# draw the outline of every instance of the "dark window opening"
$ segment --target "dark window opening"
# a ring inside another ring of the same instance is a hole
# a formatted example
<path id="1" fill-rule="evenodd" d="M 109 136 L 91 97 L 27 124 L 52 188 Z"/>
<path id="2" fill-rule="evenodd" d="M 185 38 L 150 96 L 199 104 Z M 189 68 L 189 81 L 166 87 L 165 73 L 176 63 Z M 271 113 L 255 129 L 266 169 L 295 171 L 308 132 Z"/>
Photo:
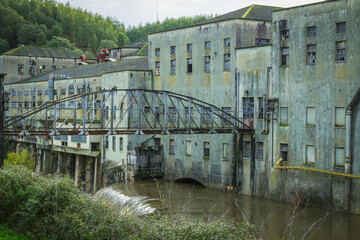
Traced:
<path id="1" fill-rule="evenodd" d="M 192 73 L 192 68 L 193 70 L 192 65 L 192 58 L 188 58 L 187 61 L 187 73 Z"/>
<path id="2" fill-rule="evenodd" d="M 280 156 L 283 160 L 284 161 L 288 161 L 288 144 L 280 144 Z"/>
<path id="3" fill-rule="evenodd" d="M 203 155 L 204 157 L 209 158 L 210 156 L 210 146 L 209 142 L 204 142 L 203 151 Z"/>
<path id="4" fill-rule="evenodd" d="M 316 27 L 314 26 L 312 27 L 308 27 L 307 30 L 307 36 L 310 37 L 315 37 L 316 35 Z"/>
<path id="5" fill-rule="evenodd" d="M 316 45 L 308 45 L 307 53 L 308 57 L 308 64 L 315 64 L 316 62 Z"/>
<path id="6" fill-rule="evenodd" d="M 281 48 L 281 65 L 286 66 L 284 65 L 289 65 L 289 48 Z"/>
<path id="7" fill-rule="evenodd" d="M 339 33 L 345 33 L 346 31 L 346 23 L 344 22 L 340 23 L 337 23 L 336 26 L 336 32 Z"/>
<path id="8" fill-rule="evenodd" d="M 256 38 L 255 40 L 255 44 L 256 46 L 260 45 L 264 45 L 269 44 L 270 40 L 268 39 L 264 39 Z"/>

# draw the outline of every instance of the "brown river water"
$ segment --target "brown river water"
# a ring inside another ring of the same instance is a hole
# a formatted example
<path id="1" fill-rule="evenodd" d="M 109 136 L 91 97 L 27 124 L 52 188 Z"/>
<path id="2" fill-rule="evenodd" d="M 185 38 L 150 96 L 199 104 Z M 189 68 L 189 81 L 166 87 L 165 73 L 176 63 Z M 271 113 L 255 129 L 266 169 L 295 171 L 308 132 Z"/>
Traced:
<path id="1" fill-rule="evenodd" d="M 333 240 L 360 239 L 360 216 L 338 212 L 320 207 L 295 208 L 292 204 L 239 195 L 239 194 L 223 190 L 218 190 L 200 187 L 190 184 L 161 181 L 156 184 L 154 180 L 115 184 L 104 190 L 106 192 L 110 189 L 118 195 L 115 201 L 124 201 L 124 198 L 132 200 L 128 202 L 147 205 L 142 210 L 146 211 L 149 209 L 161 209 L 163 205 L 168 213 L 173 215 L 196 218 L 202 218 L 208 221 L 218 220 L 241 221 L 246 221 L 257 226 L 259 238 L 265 239 L 302 239 Z M 164 205 L 160 199 L 160 194 L 164 200 Z"/>

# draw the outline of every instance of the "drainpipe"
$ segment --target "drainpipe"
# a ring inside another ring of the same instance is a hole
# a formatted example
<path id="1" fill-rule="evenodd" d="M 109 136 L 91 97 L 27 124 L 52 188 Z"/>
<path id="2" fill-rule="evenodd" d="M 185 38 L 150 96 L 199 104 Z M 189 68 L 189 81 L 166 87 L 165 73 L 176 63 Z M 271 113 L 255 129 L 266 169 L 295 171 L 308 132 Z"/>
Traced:
<path id="1" fill-rule="evenodd" d="M 264 97 L 264 118 L 265 124 L 264 128 L 261 133 L 262 134 L 268 134 L 269 132 L 269 119 L 266 119 L 266 112 L 267 114 L 266 108 L 269 97 L 269 93 L 270 79 L 270 74 L 272 67 L 270 64 L 269 66 L 267 66 L 266 84 L 266 95 Z"/>

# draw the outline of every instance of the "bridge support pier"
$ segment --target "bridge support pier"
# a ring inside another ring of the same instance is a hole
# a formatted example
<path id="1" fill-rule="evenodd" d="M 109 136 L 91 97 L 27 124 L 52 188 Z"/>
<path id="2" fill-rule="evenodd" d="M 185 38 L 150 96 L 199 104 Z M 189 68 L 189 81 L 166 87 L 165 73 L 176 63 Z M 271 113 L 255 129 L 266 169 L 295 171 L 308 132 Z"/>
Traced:
<path id="1" fill-rule="evenodd" d="M 80 155 L 76 154 L 75 157 L 75 171 L 74 180 L 76 188 L 78 186 L 79 176 L 79 169 Z"/>
<path id="2" fill-rule="evenodd" d="M 92 159 L 91 157 L 87 157 L 86 159 L 85 168 L 86 173 L 85 174 L 85 186 L 86 192 L 90 192 L 91 190 L 91 171 Z"/>
<path id="3" fill-rule="evenodd" d="M 17 142 L 16 147 L 16 153 L 19 153 L 17 154 L 21 153 L 22 149 L 23 151 L 24 145 L 24 144 L 20 142 Z"/>
<path id="4" fill-rule="evenodd" d="M 41 149 L 37 149 L 36 164 L 36 172 L 39 173 L 40 173 L 42 164 L 42 151 Z"/>
<path id="5" fill-rule="evenodd" d="M 63 159 L 63 156 L 61 152 L 58 152 L 57 156 L 58 154 L 57 163 L 57 167 L 56 171 L 58 174 L 61 173 L 61 166 L 63 161 L 62 157 Z"/>

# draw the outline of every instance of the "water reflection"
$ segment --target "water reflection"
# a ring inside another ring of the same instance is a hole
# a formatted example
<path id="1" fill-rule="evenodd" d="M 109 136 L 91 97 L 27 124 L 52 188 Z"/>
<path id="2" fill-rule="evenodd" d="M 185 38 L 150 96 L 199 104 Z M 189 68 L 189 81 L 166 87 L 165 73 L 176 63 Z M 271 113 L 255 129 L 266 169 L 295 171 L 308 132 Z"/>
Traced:
<path id="1" fill-rule="evenodd" d="M 112 185 L 111 188 L 126 196 L 130 197 L 145 196 L 149 199 L 158 199 L 146 202 L 153 208 L 158 209 L 165 209 L 169 214 L 187 217 L 203 218 L 209 221 L 220 219 L 224 219 L 232 221 L 247 221 L 257 226 L 261 235 L 262 239 L 317 239 L 321 240 L 360 239 L 360 216 L 328 211 L 326 209 L 314 208 L 300 208 L 294 211 L 294 206 L 291 204 L 261 199 L 245 196 L 230 192 L 205 188 L 198 186 L 181 183 L 177 183 L 161 181 L 157 184 L 153 181 L 141 181 L 139 182 L 124 183 Z M 315 228 L 317 231 L 308 231 Z"/>

